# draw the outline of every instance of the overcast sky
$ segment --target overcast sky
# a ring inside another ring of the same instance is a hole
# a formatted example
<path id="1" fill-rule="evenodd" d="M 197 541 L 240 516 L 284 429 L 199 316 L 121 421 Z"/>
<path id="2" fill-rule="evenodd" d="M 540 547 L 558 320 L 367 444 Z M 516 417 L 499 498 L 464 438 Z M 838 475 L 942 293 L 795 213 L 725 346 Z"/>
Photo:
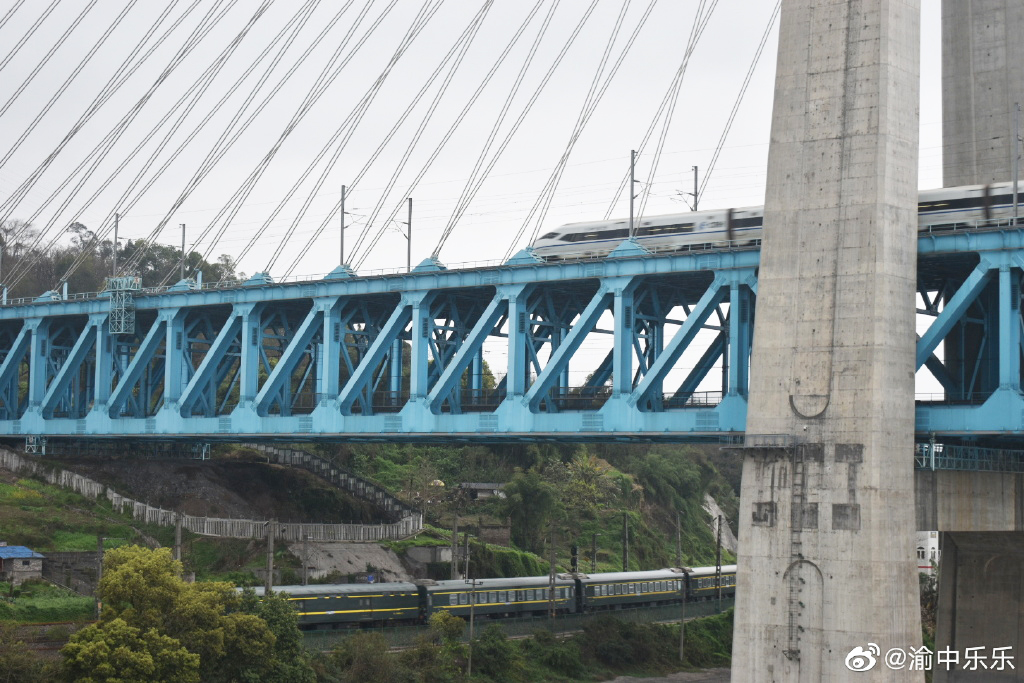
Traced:
<path id="1" fill-rule="evenodd" d="M 173 3 L 116 0 L 57 0 L 47 17 L 48 0 L 1 0 L 0 18 L 16 7 L 0 30 L 0 104 L 0 155 L 6 156 L 124 9 L 125 16 L 0 170 L 0 199 L 7 200 L 56 148 L 170 3 L 171 11 L 145 44 L 145 53 L 179 17 L 182 21 L 68 143 L 10 214 L 54 235 L 75 219 L 95 230 L 109 224 L 114 211 L 121 211 L 121 237 L 141 238 L 165 220 L 160 242 L 177 244 L 185 222 L 190 247 L 220 211 L 271 150 L 339 45 L 350 61 L 285 140 L 215 245 L 209 236 L 197 247 L 211 258 L 221 253 L 240 255 L 263 225 L 267 229 L 241 261 L 243 271 L 284 275 L 315 231 L 328 219 L 324 232 L 292 270 L 295 275 L 325 273 L 338 263 L 337 205 L 341 184 L 351 185 L 367 170 L 347 196 L 349 253 L 378 203 L 379 213 L 370 235 L 399 207 L 398 219 L 405 221 L 404 196 L 413 195 L 413 261 L 431 255 L 501 110 L 507 112 L 493 149 L 503 140 L 592 0 L 561 0 L 511 105 L 505 102 L 553 1 L 546 0 L 425 174 L 423 167 L 534 5 L 531 0 L 495 0 L 453 73 L 445 59 L 483 4 L 478 0 L 445 0 L 391 70 L 332 167 L 322 160 L 288 203 L 281 201 L 383 72 L 424 3 L 420 0 L 335 0 L 316 4 L 252 102 L 245 102 L 284 42 L 272 42 L 306 4 L 271 1 L 198 97 L 192 87 L 253 18 L 261 3 L 254 1 L 179 0 Z M 522 226 L 568 142 L 623 2 L 596 0 L 596 7 L 439 255 L 446 264 L 501 258 Z M 638 148 L 681 62 L 699 3 L 695 0 L 659 0 L 575 145 L 541 228 L 603 217 L 628 166 L 630 148 Z M 687 211 L 679 193 L 692 190 L 694 164 L 705 172 L 775 4 L 770 0 L 720 0 L 690 60 L 656 173 L 651 170 L 654 140 L 638 161 L 637 176 L 651 184 L 646 214 Z M 776 52 L 776 24 L 701 201 L 701 209 L 762 204 Z M 941 185 L 938 0 L 925 0 L 922 22 L 921 187 Z M 172 207 L 236 113 L 247 116 L 269 92 L 275 96 L 178 209 Z M 88 157 L 125 116 L 130 115 L 209 11 L 224 16 L 152 93 L 102 159 Z M 390 225 L 373 250 L 358 252 L 364 270 L 405 266 L 404 226 Z M 632 0 L 610 55 L 614 62 L 650 0 Z M 433 71 L 446 65 L 372 165 L 371 158 Z M 285 86 L 275 86 L 321 31 L 331 28 Z M 146 191 L 140 189 L 191 133 L 195 137 Z M 420 138 L 389 191 L 392 176 L 422 123 Z M 442 83 L 451 79 L 431 118 L 426 116 Z M 45 63 L 46 57 L 86 8 L 88 12 Z M 536 224 L 529 223 L 518 245 L 525 245 Z M 231 89 L 255 61 L 256 66 L 233 93 Z M 152 129 L 168 111 L 172 115 L 155 134 Z M 38 27 L 19 49 L 18 43 L 38 21 Z M 335 24 L 329 23 L 342 6 L 349 7 Z M 614 214 L 627 213 L 623 197 Z M 273 258 L 292 226 L 295 232 Z M 230 92 L 225 104 L 214 113 L 216 103 Z M 326 168 L 323 187 L 313 187 Z M 81 179 L 81 189 L 63 205 Z"/>

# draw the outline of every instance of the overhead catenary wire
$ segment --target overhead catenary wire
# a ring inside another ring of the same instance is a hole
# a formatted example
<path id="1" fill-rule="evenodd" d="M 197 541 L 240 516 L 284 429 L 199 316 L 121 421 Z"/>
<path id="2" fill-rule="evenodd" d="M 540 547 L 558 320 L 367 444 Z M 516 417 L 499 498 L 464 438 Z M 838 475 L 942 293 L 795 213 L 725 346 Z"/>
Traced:
<path id="1" fill-rule="evenodd" d="M 0 30 L 2 30 L 9 20 L 25 2 L 25 0 L 16 0 L 2 17 L 0 17 Z"/>

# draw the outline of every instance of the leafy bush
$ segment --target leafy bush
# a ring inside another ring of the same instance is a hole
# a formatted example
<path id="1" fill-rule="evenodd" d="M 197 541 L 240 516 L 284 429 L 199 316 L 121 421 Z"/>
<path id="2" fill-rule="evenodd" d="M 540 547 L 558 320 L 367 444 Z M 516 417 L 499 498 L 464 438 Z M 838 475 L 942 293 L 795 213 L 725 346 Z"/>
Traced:
<path id="1" fill-rule="evenodd" d="M 511 681 L 520 680 L 523 676 L 525 668 L 524 659 L 516 644 L 508 639 L 503 629 L 498 624 L 490 624 L 484 630 L 480 637 L 474 640 L 472 647 L 475 669 L 483 674 L 502 681 Z"/>

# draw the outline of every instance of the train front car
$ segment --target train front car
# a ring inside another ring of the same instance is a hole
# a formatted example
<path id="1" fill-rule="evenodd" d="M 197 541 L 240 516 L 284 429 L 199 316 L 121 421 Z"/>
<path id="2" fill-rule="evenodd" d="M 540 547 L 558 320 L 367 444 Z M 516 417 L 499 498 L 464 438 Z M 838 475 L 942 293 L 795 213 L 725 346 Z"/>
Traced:
<path id="1" fill-rule="evenodd" d="M 377 624 L 383 625 L 420 622 L 425 618 L 419 587 L 412 583 L 396 582 L 373 584 L 337 584 L 281 586 L 274 587 L 273 591 L 287 594 L 288 601 L 298 611 L 300 628 L 305 630 L 343 628 Z M 257 596 L 262 597 L 265 588 L 255 588 Z"/>
<path id="2" fill-rule="evenodd" d="M 442 611 L 468 619 L 472 608 L 475 618 L 485 617 L 496 618 L 523 616 L 544 616 L 553 607 L 549 576 L 531 577 L 478 579 L 474 582 L 465 580 L 448 580 L 433 582 L 425 587 L 431 612 Z M 570 576 L 560 575 L 556 577 L 553 600 L 555 613 L 576 612 L 575 583 Z"/>

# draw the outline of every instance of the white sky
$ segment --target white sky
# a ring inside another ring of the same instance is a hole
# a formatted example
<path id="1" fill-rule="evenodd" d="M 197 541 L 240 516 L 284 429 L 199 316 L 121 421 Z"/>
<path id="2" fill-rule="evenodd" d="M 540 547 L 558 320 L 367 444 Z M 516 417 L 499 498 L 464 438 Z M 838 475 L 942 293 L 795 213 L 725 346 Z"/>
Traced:
<path id="1" fill-rule="evenodd" d="M 178 210 L 170 209 L 216 139 L 243 102 L 260 72 L 254 73 L 168 169 L 129 209 L 120 197 L 136 180 L 149 178 L 303 3 L 275 1 L 245 37 L 162 152 L 157 149 L 170 123 L 144 145 L 142 154 L 118 170 L 119 164 L 235 37 L 260 4 L 255 0 L 239 2 L 154 93 L 104 159 L 86 173 L 84 188 L 63 210 L 45 201 L 142 96 L 214 1 L 204 0 L 112 99 L 75 136 L 9 216 L 50 227 L 49 237 L 76 219 L 96 230 L 120 209 L 121 238 L 143 238 L 167 216 L 160 242 L 178 244 L 181 223 L 187 224 L 189 246 L 273 145 L 358 12 L 369 3 L 371 18 L 383 12 L 389 0 L 356 0 L 289 84 L 280 90 L 252 126 Z M 622 1 L 598 0 L 596 10 L 440 254 L 446 264 L 502 258 L 566 145 Z M 542 227 L 601 218 L 682 58 L 698 3 L 694 0 L 660 0 L 576 146 Z M 704 174 L 774 5 L 770 0 L 721 0 L 689 63 L 659 169 L 652 174 L 650 152 L 639 158 L 637 176 L 651 183 L 647 214 L 687 211 L 677 193 L 691 191 L 693 164 Z M 322 163 L 240 263 L 246 273 L 265 270 L 293 220 L 297 228 L 270 272 L 280 278 L 340 197 L 340 185 L 351 183 L 481 4 L 478 0 L 446 0 L 389 76 L 306 212 L 299 212 Z M 393 10 L 282 146 L 208 258 L 242 250 L 382 70 L 423 0 L 397 0 Z M 383 210 L 374 228 L 404 200 L 407 187 L 533 4 L 531 0 L 497 0 L 391 192 L 385 189 L 438 87 L 437 80 L 347 199 L 349 254 L 367 215 L 379 201 Z M 76 29 L 15 99 L 10 99 L 89 2 L 64 0 L 0 71 L 0 103 L 11 102 L 0 118 L 1 159 L 129 1 L 98 0 Z M 548 0 L 413 193 L 413 263 L 432 253 L 549 5 Z M 0 200 L 5 200 L 52 151 L 168 3 L 138 2 L 0 172 Z M 776 52 L 776 25 L 703 197 L 701 209 L 762 204 Z M 922 21 L 921 187 L 941 185 L 941 121 L 938 0 L 925 0 Z M 500 141 L 591 0 L 562 0 L 498 136 Z M 293 274 L 323 274 L 339 263 L 337 213 Z M 344 2 L 321 2 L 270 78 L 274 84 Z M 34 0 L 20 5 L 0 31 L 1 61 L 50 4 Z M 396 226 L 388 229 L 361 269 L 405 267 L 405 239 Z M 613 56 L 636 24 L 648 0 L 632 0 Z M 170 17 L 182 16 L 192 0 L 177 0 Z M 17 0 L 0 0 L 2 18 Z M 526 245 L 532 223 L 517 246 Z M 627 212 L 622 199 L 615 214 Z M 363 36 L 368 20 L 354 34 Z"/>

